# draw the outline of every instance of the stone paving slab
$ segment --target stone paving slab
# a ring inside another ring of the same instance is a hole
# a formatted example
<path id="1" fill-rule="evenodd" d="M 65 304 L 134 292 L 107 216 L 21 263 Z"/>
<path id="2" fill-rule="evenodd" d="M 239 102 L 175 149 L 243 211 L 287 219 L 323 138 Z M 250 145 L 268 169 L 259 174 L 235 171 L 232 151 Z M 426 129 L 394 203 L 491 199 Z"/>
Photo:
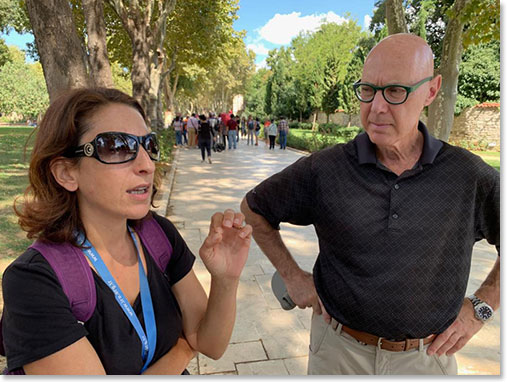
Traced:
<path id="1" fill-rule="evenodd" d="M 234 344 L 230 344 L 224 355 L 219 360 L 215 361 L 201 354 L 198 356 L 199 368 L 200 374 L 211 374 L 229 372 L 236 372 L 236 364 L 241 363 L 258 361 L 267 359 L 267 357 L 263 347 L 261 341 L 255 341 L 253 342 L 245 342 Z"/>
<path id="2" fill-rule="evenodd" d="M 270 360 L 268 361 L 264 361 L 247 363 L 243 363 L 237 364 L 238 375 L 256 375 L 273 376 L 290 375 L 283 360 Z"/>

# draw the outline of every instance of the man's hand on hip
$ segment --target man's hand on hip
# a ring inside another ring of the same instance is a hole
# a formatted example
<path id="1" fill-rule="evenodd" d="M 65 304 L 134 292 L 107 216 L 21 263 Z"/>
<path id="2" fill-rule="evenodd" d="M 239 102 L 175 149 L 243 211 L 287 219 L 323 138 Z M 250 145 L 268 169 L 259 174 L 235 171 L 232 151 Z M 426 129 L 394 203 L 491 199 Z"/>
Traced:
<path id="1" fill-rule="evenodd" d="M 449 356 L 453 354 L 459 350 L 483 327 L 484 323 L 475 318 L 475 315 L 472 303 L 469 299 L 465 298 L 463 305 L 456 319 L 446 330 L 436 337 L 432 344 L 428 347 L 427 352 L 428 355 L 432 355 L 435 353 L 439 356 L 445 354 Z"/>
<path id="2" fill-rule="evenodd" d="M 291 298 L 298 307 L 302 309 L 312 307 L 314 312 L 317 314 L 323 314 L 324 319 L 329 323 L 330 322 L 330 318 L 317 294 L 312 273 L 301 270 L 294 274 L 290 279 L 286 280 L 286 284 L 288 293 Z"/>

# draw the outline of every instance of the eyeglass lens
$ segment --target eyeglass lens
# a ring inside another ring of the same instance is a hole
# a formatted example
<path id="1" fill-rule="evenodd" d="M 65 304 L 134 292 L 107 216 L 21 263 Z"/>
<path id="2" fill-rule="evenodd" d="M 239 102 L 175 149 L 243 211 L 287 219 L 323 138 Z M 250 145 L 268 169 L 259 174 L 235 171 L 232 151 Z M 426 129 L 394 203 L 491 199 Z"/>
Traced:
<path id="1" fill-rule="evenodd" d="M 388 102 L 397 103 L 403 102 L 407 96 L 407 90 L 402 87 L 396 86 L 390 86 L 385 88 L 383 93 L 385 97 Z M 359 98 L 364 101 L 368 102 L 374 99 L 375 93 L 375 89 L 368 85 L 360 85 L 358 89 L 357 88 Z"/>
<path id="2" fill-rule="evenodd" d="M 108 163 L 119 163 L 129 161 L 136 157 L 139 148 L 139 144 L 137 138 L 126 134 L 116 133 L 106 133 L 98 136 L 96 142 L 97 154 L 102 161 Z M 141 138 L 143 146 L 148 153 L 151 159 L 158 160 L 159 158 L 159 148 L 154 135 L 150 134 Z"/>

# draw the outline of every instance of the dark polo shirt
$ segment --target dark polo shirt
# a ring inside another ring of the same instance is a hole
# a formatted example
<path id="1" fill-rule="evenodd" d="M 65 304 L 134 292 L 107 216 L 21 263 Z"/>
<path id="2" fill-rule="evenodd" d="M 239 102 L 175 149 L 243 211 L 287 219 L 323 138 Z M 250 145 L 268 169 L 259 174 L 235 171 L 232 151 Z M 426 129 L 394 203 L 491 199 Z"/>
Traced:
<path id="1" fill-rule="evenodd" d="M 360 134 L 352 141 L 322 150 L 299 160 L 256 186 L 246 196 L 249 207 L 277 229 L 281 221 L 299 225 L 314 225 L 319 241 L 319 252 L 313 271 L 317 292 L 328 312 L 340 322 L 350 327 L 391 339 L 419 338 L 444 331 L 455 319 L 462 305 L 470 271 L 473 243 L 484 238 L 500 249 L 500 173 L 477 156 L 464 149 L 452 146 L 430 136 L 424 124 L 418 123 L 424 138 L 423 151 L 419 162 L 411 169 L 398 176 L 377 161 L 374 145 L 365 132 Z"/>

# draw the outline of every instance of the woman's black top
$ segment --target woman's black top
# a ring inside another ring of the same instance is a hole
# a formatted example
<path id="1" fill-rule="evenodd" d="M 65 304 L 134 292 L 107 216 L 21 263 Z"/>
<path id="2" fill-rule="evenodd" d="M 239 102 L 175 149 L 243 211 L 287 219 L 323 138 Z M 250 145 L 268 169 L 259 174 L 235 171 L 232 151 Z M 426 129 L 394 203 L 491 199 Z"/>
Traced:
<path id="1" fill-rule="evenodd" d="M 198 129 L 198 140 L 201 141 L 211 141 L 214 133 L 208 122 L 207 121 L 205 122 L 201 122 L 201 123 Z"/>
<path id="2" fill-rule="evenodd" d="M 97 274 L 93 272 L 97 296 L 97 303 L 93 315 L 84 325 L 78 322 L 72 313 L 67 297 L 63 291 L 56 275 L 42 255 L 34 249 L 30 248 L 6 269 L 2 282 L 4 301 L 4 307 L 2 328 L 9 372 L 51 354 L 68 346 L 86 336 L 96 351 L 101 360 L 107 374 L 139 374 L 143 366 L 141 341 L 133 326 L 116 300 L 113 293 Z M 173 248 L 172 254 L 165 273 L 162 273 L 150 255 L 146 255 L 147 275 L 154 308 L 157 328 L 157 342 L 152 364 L 169 351 L 176 343 L 182 331 L 182 321 L 181 312 L 171 287 L 191 271 L 195 258 L 174 225 L 168 220 L 153 213 L 154 217 L 164 230 Z M 145 329 L 140 298 L 139 294 L 132 306 L 141 324 Z M 143 243 L 144 254 L 149 253 Z"/>

